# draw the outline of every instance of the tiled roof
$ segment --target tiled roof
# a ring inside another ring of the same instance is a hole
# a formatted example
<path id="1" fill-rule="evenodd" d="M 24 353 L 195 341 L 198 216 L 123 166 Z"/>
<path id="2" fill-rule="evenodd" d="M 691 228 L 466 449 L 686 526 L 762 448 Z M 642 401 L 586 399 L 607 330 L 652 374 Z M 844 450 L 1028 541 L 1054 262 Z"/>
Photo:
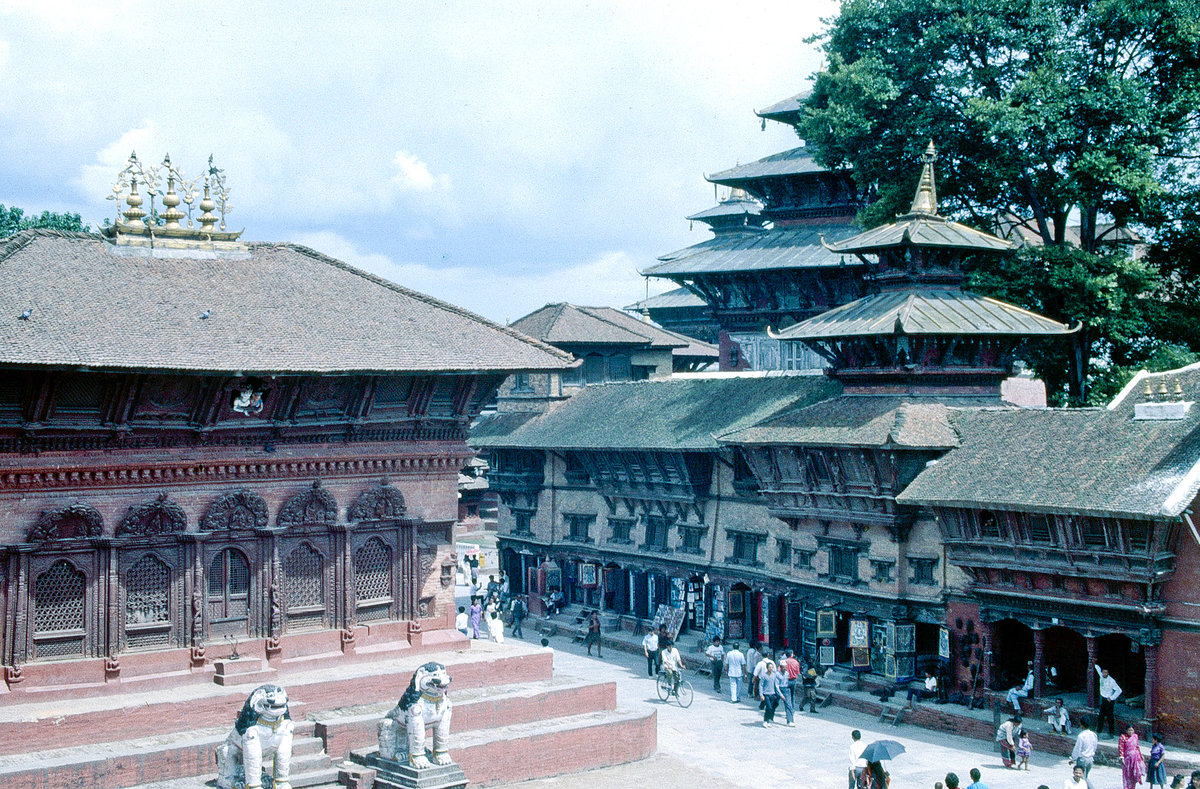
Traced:
<path id="1" fill-rule="evenodd" d="M 724 170 L 705 177 L 710 182 L 733 186 L 737 186 L 749 181 L 767 177 L 827 172 L 827 169 L 817 164 L 804 145 L 796 148 L 774 154 L 749 163 Z"/>
<path id="2" fill-rule="evenodd" d="M 654 348 L 685 347 L 691 340 L 609 307 L 584 307 L 563 303 L 548 305 L 512 323 L 513 328 L 544 342 L 555 345 L 600 344 L 634 345 Z"/>
<path id="3" fill-rule="evenodd" d="M 472 441 L 485 442 L 490 439 L 504 437 L 541 414 L 541 411 L 505 411 L 482 415 L 471 427 Z"/>
<path id="4" fill-rule="evenodd" d="M 740 233 L 720 236 L 659 258 L 660 262 L 642 271 L 645 276 L 667 276 L 710 273 L 864 265 L 856 259 L 829 251 L 822 243 L 822 238 L 828 241 L 848 238 L 858 230 L 849 223 L 793 227 Z"/>
<path id="5" fill-rule="evenodd" d="M 931 399 L 891 395 L 843 395 L 838 397 L 791 410 L 753 426 L 723 437 L 723 443 L 743 444 L 853 446 L 890 446 L 914 448 L 950 448 L 958 445 L 958 438 L 949 421 L 949 408 L 943 403 Z M 961 398 L 947 398 L 951 403 L 971 404 Z"/>
<path id="6" fill-rule="evenodd" d="M 775 103 L 755 113 L 759 117 L 786 122 L 788 117 L 798 115 L 801 111 L 804 103 L 810 95 L 811 91 L 805 91 Z"/>
<path id="7" fill-rule="evenodd" d="M 724 217 L 745 215 L 758 216 L 762 214 L 762 205 L 758 201 L 749 198 L 723 201 L 717 205 L 686 217 L 686 219 L 704 221 Z"/>
<path id="8" fill-rule="evenodd" d="M 859 253 L 868 254 L 876 250 L 906 245 L 990 251 L 1003 251 L 1015 248 L 1012 243 L 934 214 L 922 213 L 912 213 L 898 218 L 895 222 L 873 228 L 851 238 L 844 239 L 831 245 L 839 253 Z"/>
<path id="9" fill-rule="evenodd" d="M 461 309 L 374 276 L 297 244 L 249 243 L 237 254 L 160 249 L 155 252 L 115 246 L 98 235 L 37 230 L 23 232 L 0 243 L 0 365 L 259 373 L 329 373 L 419 371 L 506 371 L 562 368 L 571 362 L 568 354 Z"/>
<path id="10" fill-rule="evenodd" d="M 958 411 L 951 418 L 962 445 L 922 472 L 897 499 L 905 503 L 976 508 L 989 507 L 1052 512 L 1068 512 L 1149 517 L 1175 517 L 1192 504 L 1200 488 L 1200 410 L 1194 404 L 1182 420 L 1135 420 L 1135 404 L 1144 400 L 1141 378 L 1132 383 L 1124 397 L 1108 409 Z M 1172 388 L 1178 379 L 1188 400 L 1200 400 L 1200 364 L 1180 371 L 1149 376 L 1155 387 L 1164 377 Z"/>
<path id="11" fill-rule="evenodd" d="M 840 391 L 838 385 L 824 376 L 783 376 L 763 378 L 706 378 L 597 385 L 587 387 L 551 411 L 501 436 L 481 418 L 469 441 L 475 446 L 538 449 L 650 449 L 696 451 L 716 449 L 720 436 L 745 428 L 793 406 L 819 401 Z"/>
<path id="12" fill-rule="evenodd" d="M 694 293 L 686 288 L 680 287 L 659 294 L 625 307 L 626 311 L 639 312 L 650 309 L 667 309 L 704 307 L 707 303 Z"/>
<path id="13" fill-rule="evenodd" d="M 1071 330 L 1065 325 L 1010 304 L 956 289 L 934 290 L 921 289 L 886 292 L 856 300 L 795 324 L 775 335 L 785 339 L 819 339 L 871 335 L 992 335 L 1043 336 L 1065 334 Z"/>

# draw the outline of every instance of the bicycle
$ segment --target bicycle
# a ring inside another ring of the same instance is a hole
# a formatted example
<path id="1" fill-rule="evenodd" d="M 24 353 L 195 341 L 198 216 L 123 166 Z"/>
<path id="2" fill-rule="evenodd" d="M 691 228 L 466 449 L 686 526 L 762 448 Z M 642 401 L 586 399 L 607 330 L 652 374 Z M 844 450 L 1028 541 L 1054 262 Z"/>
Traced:
<path id="1" fill-rule="evenodd" d="M 670 676 L 665 672 L 659 672 L 657 679 L 657 690 L 660 700 L 666 702 L 673 696 L 678 704 L 683 708 L 689 707 L 693 701 L 694 695 L 693 687 L 690 682 L 680 677 L 677 687 L 673 687 Z"/>

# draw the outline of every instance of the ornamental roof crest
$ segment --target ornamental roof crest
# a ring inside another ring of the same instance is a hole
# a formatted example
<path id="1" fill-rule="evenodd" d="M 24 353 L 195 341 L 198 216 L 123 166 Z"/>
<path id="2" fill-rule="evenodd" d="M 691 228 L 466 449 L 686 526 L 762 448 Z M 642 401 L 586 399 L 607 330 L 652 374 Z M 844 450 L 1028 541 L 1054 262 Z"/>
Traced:
<path id="1" fill-rule="evenodd" d="M 116 244 L 124 246 L 176 249 L 243 249 L 238 239 L 243 231 L 229 231 L 225 220 L 233 209 L 224 171 L 216 167 L 210 154 L 207 168 L 198 176 L 190 178 L 166 156 L 159 165 L 147 165 L 133 152 L 120 172 L 107 199 L 114 201 L 117 213 L 115 220 L 103 230 Z"/>

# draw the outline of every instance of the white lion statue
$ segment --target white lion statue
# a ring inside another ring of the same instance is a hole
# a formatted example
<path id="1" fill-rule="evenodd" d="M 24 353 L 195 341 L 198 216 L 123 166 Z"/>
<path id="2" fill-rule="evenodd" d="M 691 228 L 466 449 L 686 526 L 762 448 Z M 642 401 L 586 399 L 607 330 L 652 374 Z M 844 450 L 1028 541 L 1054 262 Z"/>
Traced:
<path id="1" fill-rule="evenodd" d="M 274 789 L 291 789 L 289 777 L 294 725 L 290 718 L 287 693 L 281 686 L 267 683 L 255 689 L 247 699 L 235 723 L 234 728 L 215 752 L 218 768 L 217 786 L 221 789 L 259 789 L 265 785 Z M 263 760 L 273 758 L 273 769 L 270 775 L 263 776 Z"/>
<path id="2" fill-rule="evenodd" d="M 453 763 L 448 754 L 448 738 L 451 721 L 452 705 L 446 694 L 451 679 L 445 666 L 436 662 L 428 662 L 418 668 L 414 674 L 408 688 L 397 704 L 380 722 L 378 728 L 380 758 L 406 762 L 414 768 L 427 768 L 436 765 L 448 765 Z M 432 762 L 426 751 L 426 729 L 433 726 Z"/>

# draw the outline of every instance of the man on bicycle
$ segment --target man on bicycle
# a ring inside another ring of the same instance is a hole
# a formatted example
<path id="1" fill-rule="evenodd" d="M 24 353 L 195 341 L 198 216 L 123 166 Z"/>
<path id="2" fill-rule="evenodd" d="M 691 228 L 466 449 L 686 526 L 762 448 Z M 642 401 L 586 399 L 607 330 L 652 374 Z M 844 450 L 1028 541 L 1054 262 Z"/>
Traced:
<path id="1" fill-rule="evenodd" d="M 671 640 L 667 639 L 661 650 L 661 660 L 662 670 L 667 676 L 671 683 L 672 692 L 678 693 L 682 670 L 684 667 L 681 656 Z"/>

